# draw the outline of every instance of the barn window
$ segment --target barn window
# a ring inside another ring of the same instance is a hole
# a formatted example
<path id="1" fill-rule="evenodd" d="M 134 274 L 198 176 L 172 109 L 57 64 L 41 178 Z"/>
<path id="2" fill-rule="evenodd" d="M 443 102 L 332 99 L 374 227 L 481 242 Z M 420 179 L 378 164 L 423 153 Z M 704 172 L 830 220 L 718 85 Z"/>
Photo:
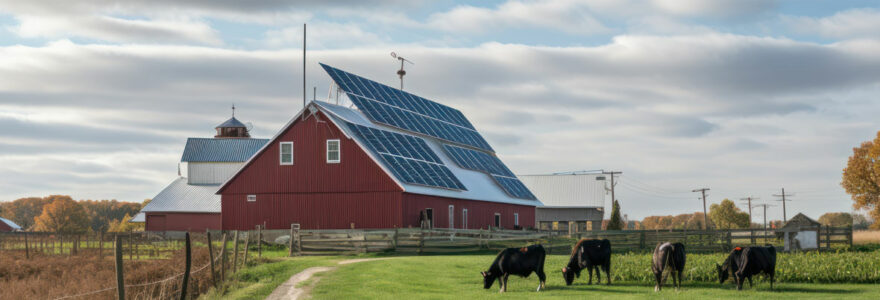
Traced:
<path id="1" fill-rule="evenodd" d="M 293 157 L 293 142 L 280 142 L 280 165 L 293 165 L 294 162 Z"/>
<path id="2" fill-rule="evenodd" d="M 336 139 L 331 140 L 326 140 L 326 159 L 327 163 L 340 163 L 341 159 L 340 140 Z"/>
<path id="3" fill-rule="evenodd" d="M 452 229 L 454 228 L 454 205 L 449 205 L 448 210 L 449 214 L 448 218 L 449 228 Z"/>
<path id="4" fill-rule="evenodd" d="M 462 228 L 464 229 L 468 229 L 468 208 L 467 210 L 466 208 L 462 210 Z"/>
<path id="5" fill-rule="evenodd" d="M 247 198 L 247 202 L 256 202 L 256 195 L 248 195 Z"/>
<path id="6" fill-rule="evenodd" d="M 514 213 L 514 224 L 515 226 L 519 226 L 519 217 L 518 213 Z"/>
<path id="7" fill-rule="evenodd" d="M 496 228 L 501 228 L 501 214 L 499 213 L 495 213 L 494 218 L 494 224 Z"/>

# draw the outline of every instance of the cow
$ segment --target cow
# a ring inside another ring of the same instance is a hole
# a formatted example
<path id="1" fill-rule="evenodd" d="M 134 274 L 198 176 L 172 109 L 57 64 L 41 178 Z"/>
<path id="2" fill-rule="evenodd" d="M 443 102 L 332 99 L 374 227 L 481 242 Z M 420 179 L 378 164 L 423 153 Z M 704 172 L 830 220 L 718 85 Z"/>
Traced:
<path id="1" fill-rule="evenodd" d="M 662 244 L 658 243 L 654 250 L 653 257 L 652 270 L 656 278 L 655 292 L 659 292 L 662 288 L 663 281 L 665 280 L 662 275 L 665 269 L 669 267 L 669 272 L 672 276 L 673 280 L 673 284 L 677 291 L 681 286 L 681 278 L 686 262 L 685 246 L 681 243 L 671 243 L 667 242 Z"/>
<path id="2" fill-rule="evenodd" d="M 585 269 L 589 270 L 590 275 L 589 284 L 592 284 L 593 271 L 595 268 L 597 279 L 597 283 L 601 283 L 600 267 L 606 274 L 607 280 L 607 284 L 611 285 L 610 273 L 611 251 L 611 245 L 609 240 L 605 239 L 600 240 L 596 239 L 581 239 L 575 246 L 571 254 L 569 262 L 567 266 L 562 268 L 562 274 L 567 286 L 573 283 L 575 276 L 579 278 L 581 270 Z"/>
<path id="3" fill-rule="evenodd" d="M 773 289 L 773 283 L 775 274 L 776 258 L 776 249 L 771 245 L 764 247 L 759 246 L 745 247 L 737 247 L 733 249 L 722 265 L 715 264 L 719 278 L 719 282 L 723 284 L 732 273 L 737 285 L 737 290 L 741 290 L 745 279 L 748 279 L 750 288 L 752 285 L 752 276 L 762 273 L 766 274 L 769 278 L 771 290 Z"/>
<path id="4" fill-rule="evenodd" d="M 544 265 L 546 253 L 542 245 L 533 245 L 528 247 L 518 248 L 508 248 L 500 252 L 487 271 L 481 272 L 484 279 L 484 289 L 490 289 L 496 279 L 499 281 L 501 294 L 507 290 L 507 283 L 509 275 L 517 275 L 523 277 L 527 277 L 534 271 L 537 275 L 540 281 L 537 292 L 544 288 L 546 279 L 544 271 Z"/>

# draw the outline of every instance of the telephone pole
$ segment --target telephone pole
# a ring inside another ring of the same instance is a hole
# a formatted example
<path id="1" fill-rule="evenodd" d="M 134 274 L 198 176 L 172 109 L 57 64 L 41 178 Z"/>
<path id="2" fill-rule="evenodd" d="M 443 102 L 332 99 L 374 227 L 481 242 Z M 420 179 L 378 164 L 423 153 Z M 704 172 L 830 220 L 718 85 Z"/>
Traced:
<path id="1" fill-rule="evenodd" d="M 615 188 L 616 184 L 614 181 L 615 175 L 618 175 L 623 173 L 619 171 L 603 171 L 602 174 L 610 175 L 611 179 L 611 184 L 612 204 L 612 208 L 615 201 L 616 201 L 615 194 Z"/>
<path id="2" fill-rule="evenodd" d="M 763 204 L 759 204 L 755 206 L 762 207 L 763 207 L 763 229 L 764 231 L 763 236 L 765 236 L 765 244 L 766 242 L 766 238 L 767 232 L 766 234 L 767 228 L 767 215 L 766 217 L 767 211 L 767 207 L 773 206 L 775 205 Z"/>
<path id="3" fill-rule="evenodd" d="M 784 188 L 782 188 L 782 193 L 780 194 L 774 194 L 773 196 L 777 197 L 781 197 L 781 199 L 775 201 L 780 201 L 782 202 L 783 214 L 783 224 L 787 222 L 786 207 L 785 202 L 788 201 L 792 201 L 786 199 L 786 196 L 793 196 L 793 194 L 786 194 Z"/>
<path id="4" fill-rule="evenodd" d="M 706 191 L 711 190 L 708 188 L 701 188 L 699 189 L 695 189 L 691 191 L 694 192 L 701 192 L 702 196 L 703 203 L 704 217 L 704 230 L 708 229 L 707 215 L 706 206 Z"/>
<path id="5" fill-rule="evenodd" d="M 750 196 L 748 197 L 739 199 L 742 201 L 743 200 L 747 201 L 748 205 L 749 219 L 749 228 L 751 228 L 752 218 L 752 200 L 757 200 L 760 198 Z"/>

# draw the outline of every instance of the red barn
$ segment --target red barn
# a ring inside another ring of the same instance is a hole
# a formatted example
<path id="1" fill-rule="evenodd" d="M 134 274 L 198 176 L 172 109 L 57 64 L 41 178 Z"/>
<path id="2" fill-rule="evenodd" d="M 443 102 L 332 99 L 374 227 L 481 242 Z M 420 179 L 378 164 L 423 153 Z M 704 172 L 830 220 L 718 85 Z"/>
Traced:
<path id="1" fill-rule="evenodd" d="M 22 228 L 18 225 L 12 221 L 4 218 L 0 218 L 0 232 L 2 232 L 21 231 Z"/>
<path id="2" fill-rule="evenodd" d="M 355 108 L 313 101 L 289 122 L 233 176 L 220 187 L 217 193 L 221 195 L 222 227 L 226 230 L 246 230 L 262 224 L 271 229 L 285 229 L 295 222 L 305 229 L 380 228 L 431 226 L 445 228 L 484 228 L 491 226 L 511 229 L 535 226 L 535 207 L 541 204 L 535 197 L 497 157 L 494 151 L 460 111 L 424 98 L 322 64 L 340 90 L 344 92 Z"/>

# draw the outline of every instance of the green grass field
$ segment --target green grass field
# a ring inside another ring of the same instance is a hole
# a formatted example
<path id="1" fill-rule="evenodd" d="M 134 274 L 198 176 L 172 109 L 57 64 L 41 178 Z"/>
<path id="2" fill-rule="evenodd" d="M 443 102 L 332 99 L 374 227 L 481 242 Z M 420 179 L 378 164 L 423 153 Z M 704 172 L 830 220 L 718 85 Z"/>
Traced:
<path id="1" fill-rule="evenodd" d="M 477 299 L 500 298 L 497 282 L 490 290 L 483 289 L 481 273 L 494 258 L 494 254 L 476 255 L 428 256 L 398 257 L 392 259 L 345 265 L 330 273 L 323 275 L 311 292 L 313 299 Z M 535 291 L 539 281 L 535 275 L 525 279 L 511 277 L 509 281 L 509 291 L 502 297 L 522 299 L 527 298 L 567 299 L 586 296 L 606 296 L 624 299 L 643 298 L 739 298 L 747 297 L 758 298 L 791 299 L 824 298 L 869 299 L 880 299 L 880 285 L 870 284 L 777 283 L 772 292 L 762 276 L 757 278 L 755 288 L 745 287 L 744 291 L 738 292 L 732 283 L 721 284 L 703 281 L 696 282 L 687 278 L 681 292 L 668 287 L 659 293 L 653 293 L 653 283 L 641 281 L 613 281 L 612 286 L 600 285 L 587 285 L 584 275 L 571 286 L 565 286 L 560 270 L 567 260 L 567 256 L 551 255 L 546 261 L 547 289 L 539 293 Z M 629 265 L 630 270 L 639 269 Z M 644 271 L 649 272 L 646 264 Z"/>

